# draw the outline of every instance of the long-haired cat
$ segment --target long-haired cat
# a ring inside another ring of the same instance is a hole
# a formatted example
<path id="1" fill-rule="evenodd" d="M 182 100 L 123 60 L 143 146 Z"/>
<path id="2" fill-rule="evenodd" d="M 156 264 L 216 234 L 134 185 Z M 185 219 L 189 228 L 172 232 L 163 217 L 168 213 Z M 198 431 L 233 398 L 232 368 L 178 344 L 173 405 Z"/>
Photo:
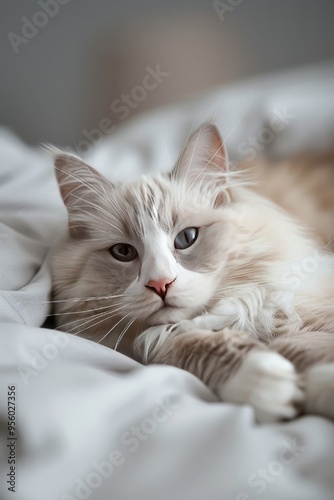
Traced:
<path id="1" fill-rule="evenodd" d="M 188 141 L 175 167 L 171 172 L 115 185 L 81 160 L 71 154 L 57 153 L 55 160 L 56 174 L 69 219 L 69 237 L 55 251 L 53 259 L 53 295 L 58 324 L 62 329 L 99 341 L 108 341 L 110 333 L 120 324 L 124 325 L 123 336 L 134 323 L 142 332 L 135 341 L 135 352 L 146 363 L 165 363 L 188 370 L 202 380 L 224 401 L 252 404 L 258 422 L 291 419 L 303 412 L 318 413 L 334 418 L 334 256 L 330 251 L 334 230 L 334 182 L 333 163 L 319 163 L 315 172 L 315 167 L 245 167 L 229 173 L 226 152 L 216 126 L 204 123 Z M 326 187 L 319 197 L 317 182 Z"/>

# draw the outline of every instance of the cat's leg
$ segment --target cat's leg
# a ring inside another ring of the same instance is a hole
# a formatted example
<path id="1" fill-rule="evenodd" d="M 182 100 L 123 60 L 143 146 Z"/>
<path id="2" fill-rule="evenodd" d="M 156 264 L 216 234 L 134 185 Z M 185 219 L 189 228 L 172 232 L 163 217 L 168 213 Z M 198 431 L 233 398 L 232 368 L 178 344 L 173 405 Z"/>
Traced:
<path id="1" fill-rule="evenodd" d="M 257 422 L 268 422 L 294 418 L 299 414 L 299 405 L 303 399 L 303 395 L 298 385 L 298 377 L 292 364 L 279 354 L 270 351 L 262 344 L 250 338 L 246 333 L 226 329 L 216 332 L 205 330 L 168 336 L 151 358 L 149 362 L 173 365 L 186 370 L 194 374 L 210 387 L 221 399 L 227 402 L 253 405 Z"/>
<path id="2" fill-rule="evenodd" d="M 334 334 L 323 332 L 300 332 L 294 336 L 277 338 L 270 344 L 270 348 L 275 350 L 291 361 L 299 372 L 303 373 L 303 380 L 305 388 L 305 412 L 307 413 L 324 415 L 334 419 Z"/>

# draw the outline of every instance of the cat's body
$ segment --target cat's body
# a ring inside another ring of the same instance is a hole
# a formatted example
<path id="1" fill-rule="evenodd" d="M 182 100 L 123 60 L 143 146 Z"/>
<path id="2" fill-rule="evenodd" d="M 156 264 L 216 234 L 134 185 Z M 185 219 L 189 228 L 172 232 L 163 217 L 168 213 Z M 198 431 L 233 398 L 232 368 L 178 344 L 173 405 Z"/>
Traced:
<path id="1" fill-rule="evenodd" d="M 321 189 L 319 196 L 314 182 L 306 176 L 286 167 L 275 167 L 275 171 L 260 167 L 252 173 L 256 185 L 247 187 L 245 180 L 248 167 L 231 175 L 226 168 L 226 154 L 217 131 L 212 125 L 204 125 L 189 141 L 173 172 L 114 187 L 105 179 L 75 157 L 60 154 L 56 160 L 56 170 L 62 194 L 69 213 L 70 239 L 56 251 L 53 262 L 55 304 L 62 328 L 100 341 L 122 317 L 126 327 L 132 322 L 144 331 L 136 341 L 136 353 L 146 362 L 168 363 L 186 369 L 198 376 L 223 400 L 253 404 L 259 422 L 295 417 L 300 409 L 334 416 L 334 256 L 330 251 L 334 230 L 334 198 L 333 165 L 319 166 L 326 191 Z M 301 181 L 294 181 L 295 204 L 291 188 L 296 174 Z"/>

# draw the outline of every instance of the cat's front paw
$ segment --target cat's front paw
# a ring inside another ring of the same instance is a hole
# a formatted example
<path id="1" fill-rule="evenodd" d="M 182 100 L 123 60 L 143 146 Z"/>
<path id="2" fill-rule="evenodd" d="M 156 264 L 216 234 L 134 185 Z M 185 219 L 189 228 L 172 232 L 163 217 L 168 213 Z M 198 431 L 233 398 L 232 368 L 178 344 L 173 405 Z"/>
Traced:
<path id="1" fill-rule="evenodd" d="M 204 314 L 195 317 L 189 320 L 182 320 L 177 323 L 173 324 L 170 328 L 170 332 L 176 335 L 187 333 L 200 330 L 217 331 L 222 329 L 226 326 L 224 318 L 221 316 L 210 314 Z"/>
<path id="2" fill-rule="evenodd" d="M 161 347 L 164 343 L 171 335 L 171 328 L 175 325 L 157 325 L 147 329 L 140 334 L 136 339 L 134 343 L 133 353 L 135 357 L 138 360 L 146 364 L 153 362 L 156 355 L 159 351 Z"/>
<path id="3" fill-rule="evenodd" d="M 137 359 L 142 361 L 146 364 L 150 362 L 154 362 L 156 356 L 160 349 L 167 339 L 171 339 L 181 334 L 193 331 L 197 329 L 196 322 L 196 318 L 193 320 L 183 320 L 175 324 L 159 325 L 150 327 L 140 334 L 135 341 L 134 346 L 134 354 Z"/>
<path id="4" fill-rule="evenodd" d="M 198 318 L 195 318 L 191 320 L 182 320 L 179 322 L 172 325 L 170 325 L 169 330 L 173 335 L 179 335 L 185 333 L 191 332 L 197 330 L 198 330 Z"/>
<path id="5" fill-rule="evenodd" d="M 295 371 L 294 366 L 288 360 L 277 353 L 268 351 L 262 352 L 252 352 L 245 358 L 237 372 L 228 379 L 219 391 L 219 395 L 224 401 L 252 405 L 255 411 L 256 420 L 260 423 L 271 422 L 295 418 L 300 412 L 299 408 L 304 399 L 304 395 L 298 386 L 298 376 Z"/>

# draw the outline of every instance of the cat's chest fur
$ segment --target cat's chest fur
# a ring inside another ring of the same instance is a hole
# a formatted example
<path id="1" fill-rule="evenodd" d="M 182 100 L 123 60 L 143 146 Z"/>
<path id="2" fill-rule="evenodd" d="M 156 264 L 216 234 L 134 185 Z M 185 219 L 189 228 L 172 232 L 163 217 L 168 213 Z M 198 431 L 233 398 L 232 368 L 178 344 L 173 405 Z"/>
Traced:
<path id="1" fill-rule="evenodd" d="M 221 300 L 210 313 L 218 318 L 214 329 L 229 328 L 246 332 L 253 338 L 261 341 L 268 342 L 280 335 L 297 332 L 301 327 L 302 322 L 293 304 L 293 295 L 288 292 L 270 290 L 266 290 L 265 287 L 247 287 L 247 290 L 240 291 L 237 297 L 229 297 Z"/>
<path id="2" fill-rule="evenodd" d="M 271 286 L 246 285 L 238 287 L 227 296 L 223 298 L 211 309 L 210 314 L 222 318 L 219 326 L 247 332 L 252 338 L 267 342 L 281 335 L 294 334 L 302 329 L 311 330 L 313 324 L 311 320 L 316 314 L 317 309 L 324 306 L 333 287 L 334 259 L 332 255 L 319 253 L 315 251 L 313 256 L 302 259 L 284 266 L 281 279 L 276 280 Z M 327 281 L 327 289 L 325 285 Z"/>

